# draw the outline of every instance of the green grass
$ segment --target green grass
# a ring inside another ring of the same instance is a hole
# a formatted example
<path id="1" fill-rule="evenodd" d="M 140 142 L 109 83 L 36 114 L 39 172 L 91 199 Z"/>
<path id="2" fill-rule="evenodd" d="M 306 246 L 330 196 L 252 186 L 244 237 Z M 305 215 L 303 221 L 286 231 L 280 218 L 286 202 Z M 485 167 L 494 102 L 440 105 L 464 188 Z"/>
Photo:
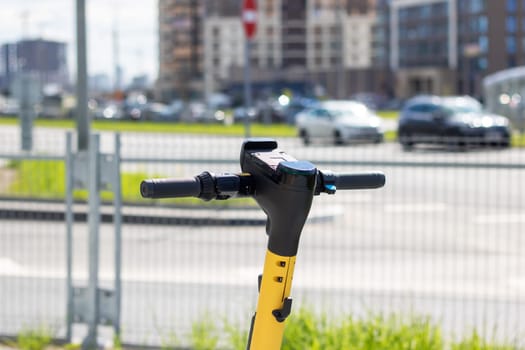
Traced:
<path id="1" fill-rule="evenodd" d="M 303 309 L 292 317 L 289 324 L 286 328 L 283 341 L 282 350 L 307 349 L 317 350 L 326 349 L 353 349 L 396 350 L 413 349 L 436 350 L 444 348 L 444 341 L 440 328 L 432 324 L 428 319 L 418 318 L 405 319 L 394 316 L 387 317 L 381 316 L 371 316 L 366 319 L 359 319 L 348 317 L 338 320 L 330 320 L 325 316 L 318 317 L 310 311 Z"/>
<path id="2" fill-rule="evenodd" d="M 525 147 L 525 132 L 524 134 L 514 133 L 512 136 L 512 142 L 511 140 L 512 147 Z"/>
<path id="3" fill-rule="evenodd" d="M 190 123 L 156 122 L 132 121 L 120 120 L 122 121 L 102 120 L 96 120 L 91 123 L 92 130 L 123 132 L 146 132 L 169 133 L 196 134 L 209 134 L 227 136 L 245 136 L 245 129 L 243 124 L 238 124 L 228 125 L 212 123 Z M 251 125 L 250 132 L 251 136 L 256 137 L 292 137 L 298 135 L 294 126 L 282 124 L 276 124 L 268 125 L 256 123 Z M 55 120 L 47 119 L 38 119 L 34 121 L 34 127 L 47 127 L 71 129 L 77 128 L 74 120 L 59 119 Z M 0 125 L 18 125 L 18 118 L 14 117 L 5 117 L 0 119 Z"/>
<path id="4" fill-rule="evenodd" d="M 7 185 L 4 195 L 21 198 L 28 198 L 61 200 L 65 199 L 65 165 L 64 161 L 54 160 L 16 160 L 8 163 L 5 169 L 0 168 L 0 172 L 4 170 L 12 171 L 16 172 L 11 183 Z M 122 198 L 124 203 L 153 204 L 160 203 L 173 205 L 188 206 L 202 205 L 205 203 L 201 199 L 195 198 L 161 199 L 154 200 L 142 198 L 140 194 L 140 184 L 142 180 L 154 177 L 166 177 L 166 175 L 158 174 L 148 174 L 144 172 L 139 172 L 129 173 L 123 172 L 121 175 L 121 182 Z M 208 203 L 215 207 L 234 207 L 255 206 L 255 201 L 251 198 L 241 198 L 229 201 L 212 201 Z M 75 200 L 84 201 L 88 200 L 88 192 L 85 190 L 75 190 L 73 196 Z M 101 191 L 101 200 L 108 202 L 113 200 L 113 193 L 110 191 Z"/>
<path id="5" fill-rule="evenodd" d="M 23 350 L 43 350 L 52 343 L 53 335 L 52 331 L 45 327 L 37 327 L 39 328 L 25 330 L 19 333 L 16 338 L 16 341 L 6 341 L 5 343 L 10 347 Z"/>
<path id="6" fill-rule="evenodd" d="M 325 314 L 316 314 L 305 307 L 293 312 L 286 322 L 281 350 L 445 350 L 524 350 L 523 346 L 509 342 L 488 340 L 483 338 L 478 331 L 474 330 L 464 336 L 445 336 L 440 326 L 425 317 L 390 315 L 372 315 L 362 318 L 347 316 L 330 318 Z M 249 325 L 235 326 L 227 321 L 217 321 L 206 313 L 199 321 L 192 323 L 191 332 L 184 337 L 180 337 L 174 333 L 169 333 L 169 338 L 163 337 L 161 349 L 181 349 L 180 344 L 188 342 L 193 350 L 210 350 L 221 349 L 244 350 L 246 346 Z M 15 341 L 6 341 L 3 343 L 12 348 L 27 350 L 42 350 L 52 343 L 52 334 L 46 327 L 33 330 L 26 330 L 20 333 Z M 69 344 L 61 349 L 73 349 L 75 345 Z M 119 341 L 114 348 L 119 348 Z"/>
<path id="7" fill-rule="evenodd" d="M 524 349 L 513 344 L 487 341 L 480 337 L 475 330 L 471 334 L 459 339 L 451 339 L 444 336 L 441 327 L 424 317 L 403 317 L 396 315 L 387 316 L 373 315 L 360 319 L 349 316 L 331 319 L 325 314 L 319 315 L 305 308 L 292 312 L 286 324 L 281 350 L 340 350 L 344 349 L 359 350 L 514 350 Z M 247 332 L 238 330 L 233 332 L 231 325 L 227 325 L 225 329 L 230 342 L 226 348 L 237 350 L 245 349 L 247 336 Z"/>
<path id="8" fill-rule="evenodd" d="M 376 112 L 379 116 L 385 119 L 397 119 L 399 115 L 399 111 L 395 110 L 381 110 Z"/>
<path id="9" fill-rule="evenodd" d="M 475 330 L 463 337 L 445 336 L 440 326 L 432 322 L 429 318 L 416 316 L 404 317 L 397 315 L 370 315 L 364 318 L 357 318 L 350 316 L 345 316 L 338 318 L 330 318 L 325 314 L 317 314 L 305 308 L 293 312 L 286 322 L 281 350 L 433 350 L 518 350 L 523 348 L 511 343 L 499 342 L 485 340 Z M 225 341 L 224 348 L 236 350 L 245 350 L 248 336 L 247 325 L 236 327 L 225 321 L 222 331 L 217 326 L 209 324 L 209 318 L 194 324 L 190 338 L 194 349 L 214 349 L 218 342 L 218 335 L 223 331 Z M 195 340 L 196 335 L 199 339 Z"/>

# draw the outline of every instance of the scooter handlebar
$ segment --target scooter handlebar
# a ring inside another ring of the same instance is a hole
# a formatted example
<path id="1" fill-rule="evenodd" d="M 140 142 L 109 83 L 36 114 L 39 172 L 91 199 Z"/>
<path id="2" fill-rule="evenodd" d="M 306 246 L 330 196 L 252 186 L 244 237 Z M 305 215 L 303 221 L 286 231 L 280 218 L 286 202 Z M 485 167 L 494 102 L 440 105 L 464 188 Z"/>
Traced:
<path id="1" fill-rule="evenodd" d="M 328 170 L 319 171 L 319 175 L 315 195 L 324 192 L 330 194 L 334 193 L 338 190 L 348 190 L 371 189 L 383 187 L 385 183 L 385 175 L 381 172 L 344 173 L 335 173 Z"/>
<path id="2" fill-rule="evenodd" d="M 335 183 L 337 189 L 346 190 L 367 189 L 371 189 L 383 187 L 385 183 L 385 175 L 380 172 L 368 172 L 364 173 L 338 174 L 336 174 Z"/>
<path id="3" fill-rule="evenodd" d="M 216 175 L 206 171 L 192 178 L 176 179 L 172 178 L 162 179 L 150 179 L 142 181 L 140 188 L 142 197 L 147 198 L 166 198 L 189 197 L 197 197 L 207 201 L 214 199 L 218 199 L 222 200 L 234 197 L 240 197 L 250 195 L 253 186 L 250 174 L 235 174 L 225 173 Z"/>
<path id="4" fill-rule="evenodd" d="M 218 199 L 226 199 L 241 196 L 248 196 L 253 194 L 254 186 L 252 177 L 248 174 L 223 174 L 215 175 L 208 172 L 204 172 L 192 178 L 174 179 L 175 178 L 157 179 L 150 179 L 142 181 L 140 188 L 141 195 L 145 198 L 165 198 L 188 197 L 197 197 L 205 200 Z M 322 192 L 333 194 L 337 190 L 347 190 L 370 189 L 378 188 L 384 186 L 385 182 L 385 175 L 380 172 L 350 173 L 334 173 L 330 171 L 318 171 L 318 179 L 315 194 L 319 194 Z"/>
<path id="5" fill-rule="evenodd" d="M 193 178 L 179 179 L 170 178 L 160 179 L 148 179 L 141 182 L 140 189 L 142 197 L 147 198 L 162 198 L 185 197 L 199 197 L 201 193 L 201 182 L 197 176 Z"/>

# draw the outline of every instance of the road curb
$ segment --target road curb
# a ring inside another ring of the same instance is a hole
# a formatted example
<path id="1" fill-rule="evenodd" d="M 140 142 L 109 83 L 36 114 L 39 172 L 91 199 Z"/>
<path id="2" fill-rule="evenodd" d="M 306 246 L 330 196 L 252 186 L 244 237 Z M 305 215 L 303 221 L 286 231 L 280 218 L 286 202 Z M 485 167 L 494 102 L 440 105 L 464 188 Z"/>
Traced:
<path id="1" fill-rule="evenodd" d="M 257 226 L 266 224 L 266 216 L 263 211 L 257 208 L 208 208 L 204 207 L 190 208 L 181 208 L 154 206 L 123 206 L 122 211 L 122 222 L 126 224 L 147 225 L 170 225 L 193 226 Z M 53 221 L 58 222 L 66 220 L 66 207 L 64 203 L 57 202 L 31 201 L 18 201 L 9 200 L 0 202 L 0 220 L 47 221 Z M 330 220 L 343 213 L 342 209 L 338 206 L 333 206 L 320 210 L 311 210 L 308 222 L 316 222 Z M 88 205 L 84 204 L 75 204 L 73 211 L 74 222 L 87 222 Z M 113 206 L 108 205 L 102 205 L 100 219 L 102 223 L 112 223 L 114 218 Z"/>

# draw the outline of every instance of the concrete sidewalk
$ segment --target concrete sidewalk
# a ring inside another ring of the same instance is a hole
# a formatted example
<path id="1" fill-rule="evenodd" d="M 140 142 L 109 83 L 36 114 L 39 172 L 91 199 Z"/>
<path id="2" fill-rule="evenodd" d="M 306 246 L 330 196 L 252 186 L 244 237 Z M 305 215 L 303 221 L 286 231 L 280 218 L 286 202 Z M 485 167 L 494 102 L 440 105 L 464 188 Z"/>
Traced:
<path id="1" fill-rule="evenodd" d="M 168 225 L 185 225 L 189 226 L 196 225 L 226 226 L 235 225 L 266 225 L 266 216 L 260 208 L 212 207 L 199 206 L 195 207 L 183 207 L 123 205 L 122 210 L 122 222 L 127 224 Z M 65 221 L 66 215 L 66 205 L 62 202 L 19 200 L 0 200 L 0 219 L 14 220 L 59 221 Z M 332 206 L 318 210 L 312 209 L 308 218 L 309 222 L 328 220 L 342 214 L 343 210 L 340 206 Z M 83 222 L 87 221 L 88 204 L 75 204 L 73 210 L 75 222 Z M 102 204 L 101 209 L 101 221 L 108 223 L 113 222 L 114 210 L 112 205 Z"/>

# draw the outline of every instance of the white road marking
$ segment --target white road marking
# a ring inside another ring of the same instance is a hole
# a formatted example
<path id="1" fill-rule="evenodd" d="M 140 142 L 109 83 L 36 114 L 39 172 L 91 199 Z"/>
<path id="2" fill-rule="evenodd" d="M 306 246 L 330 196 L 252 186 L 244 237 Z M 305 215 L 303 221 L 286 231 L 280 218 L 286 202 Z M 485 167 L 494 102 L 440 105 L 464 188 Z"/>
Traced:
<path id="1" fill-rule="evenodd" d="M 14 260 L 8 258 L 0 257 L 0 275 L 7 276 L 18 276 L 24 273 L 24 270 L 22 266 L 14 261 Z"/>
<path id="2" fill-rule="evenodd" d="M 482 225 L 491 224 L 521 224 L 525 223 L 525 211 L 520 213 L 509 213 L 491 214 L 479 215 L 474 218 L 474 223 Z"/>
<path id="3" fill-rule="evenodd" d="M 401 203 L 397 204 L 389 204 L 385 205 L 385 212 L 390 213 L 430 213 L 443 212 L 447 210 L 447 205 L 443 203 Z"/>

